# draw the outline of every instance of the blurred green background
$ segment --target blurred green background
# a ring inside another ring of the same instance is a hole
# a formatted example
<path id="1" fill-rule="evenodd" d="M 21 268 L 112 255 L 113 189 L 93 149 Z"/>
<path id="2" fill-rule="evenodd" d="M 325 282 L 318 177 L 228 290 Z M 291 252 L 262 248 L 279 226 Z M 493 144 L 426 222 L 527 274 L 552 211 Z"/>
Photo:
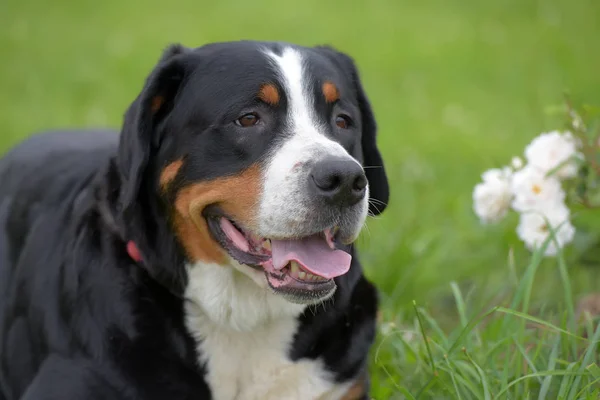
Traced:
<path id="1" fill-rule="evenodd" d="M 547 113 L 548 107 L 560 104 L 567 89 L 576 102 L 600 103 L 600 3 L 596 0 L 441 0 L 305 1 L 300 2 L 223 0 L 218 1 L 64 1 L 0 0 L 0 151 L 35 131 L 56 127 L 119 126 L 125 109 L 139 91 L 146 76 L 167 44 L 177 42 L 193 47 L 215 41 L 249 39 L 289 41 L 305 45 L 330 44 L 355 58 L 379 124 L 379 141 L 391 181 L 392 193 L 389 208 L 381 217 L 371 220 L 360 242 L 368 275 L 380 287 L 384 306 L 383 318 L 392 320 L 412 307 L 412 299 L 442 315 L 449 312 L 447 293 L 452 280 L 490 290 L 505 284 L 509 250 L 513 247 L 517 269 L 529 256 L 515 235 L 516 217 L 492 227 L 482 227 L 472 213 L 471 192 L 485 169 L 506 164 L 539 132 L 562 127 L 562 117 Z M 578 294 L 599 289 L 598 268 L 574 261 L 571 266 Z M 547 279 L 540 282 L 538 296 L 551 298 L 558 278 L 554 268 L 548 268 Z"/>

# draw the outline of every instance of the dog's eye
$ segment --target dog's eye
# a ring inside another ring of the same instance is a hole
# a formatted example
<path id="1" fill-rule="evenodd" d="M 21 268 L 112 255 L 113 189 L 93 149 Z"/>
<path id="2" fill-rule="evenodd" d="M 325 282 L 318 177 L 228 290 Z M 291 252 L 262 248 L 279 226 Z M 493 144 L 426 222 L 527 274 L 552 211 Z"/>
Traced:
<path id="1" fill-rule="evenodd" d="M 352 121 L 350 117 L 344 114 L 341 114 L 336 117 L 335 122 L 338 127 L 342 129 L 347 129 L 352 125 Z"/>
<path id="2" fill-rule="evenodd" d="M 250 127 L 256 125 L 259 121 L 260 120 L 259 116 L 255 113 L 249 113 L 242 116 L 235 121 L 235 122 L 238 126 L 245 127 Z"/>

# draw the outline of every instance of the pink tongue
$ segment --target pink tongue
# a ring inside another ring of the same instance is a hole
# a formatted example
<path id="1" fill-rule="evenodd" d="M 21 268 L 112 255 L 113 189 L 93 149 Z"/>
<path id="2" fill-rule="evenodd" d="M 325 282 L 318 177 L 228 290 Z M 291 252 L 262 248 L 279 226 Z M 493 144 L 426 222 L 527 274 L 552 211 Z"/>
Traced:
<path id="1" fill-rule="evenodd" d="M 332 250 L 328 245 L 325 239 L 319 235 L 315 235 L 310 237 L 299 240 L 271 240 L 272 260 L 274 269 L 279 270 L 285 267 L 290 261 L 294 260 L 301 264 L 303 268 L 313 274 L 324 278 L 329 279 L 345 274 L 349 270 L 351 261 L 351 255 L 341 250 Z"/>
<path id="2" fill-rule="evenodd" d="M 250 250 L 248 240 L 239 231 L 229 220 L 225 218 L 220 218 L 220 225 L 223 231 L 235 245 L 237 247 L 241 250 L 247 252 Z"/>

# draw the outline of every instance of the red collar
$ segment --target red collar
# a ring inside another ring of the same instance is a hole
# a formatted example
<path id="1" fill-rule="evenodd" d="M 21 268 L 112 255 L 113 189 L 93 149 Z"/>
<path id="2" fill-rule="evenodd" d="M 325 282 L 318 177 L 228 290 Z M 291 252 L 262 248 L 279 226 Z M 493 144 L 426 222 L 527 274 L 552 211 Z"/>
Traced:
<path id="1" fill-rule="evenodd" d="M 139 249 L 136 244 L 132 241 L 128 241 L 126 247 L 128 255 L 136 262 L 140 262 L 142 261 L 142 257 Z"/>

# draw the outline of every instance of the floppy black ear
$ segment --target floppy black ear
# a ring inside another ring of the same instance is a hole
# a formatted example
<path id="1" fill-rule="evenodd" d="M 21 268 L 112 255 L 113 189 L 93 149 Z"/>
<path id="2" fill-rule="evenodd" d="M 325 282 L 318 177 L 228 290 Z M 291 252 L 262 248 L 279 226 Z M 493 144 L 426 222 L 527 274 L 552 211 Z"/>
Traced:
<path id="1" fill-rule="evenodd" d="M 358 71 L 353 60 L 347 55 L 327 46 L 318 46 L 317 48 L 327 53 L 339 67 L 346 72 L 350 76 L 354 86 L 361 114 L 362 136 L 363 165 L 365 168 L 365 173 L 369 182 L 370 194 L 369 209 L 370 215 L 379 215 L 387 206 L 389 198 L 389 185 L 382 157 L 376 143 L 377 124 L 369 101 L 362 86 Z"/>
<path id="2" fill-rule="evenodd" d="M 185 75 L 184 70 L 183 55 L 189 50 L 181 45 L 171 45 L 164 52 L 157 65 L 146 80 L 144 88 L 128 109 L 125 115 L 123 127 L 121 133 L 117 163 L 122 183 L 122 191 L 120 197 L 121 211 L 127 214 L 135 204 L 142 185 L 145 171 L 152 153 L 158 146 L 160 139 L 156 128 L 172 110 L 174 99 L 183 81 Z"/>

